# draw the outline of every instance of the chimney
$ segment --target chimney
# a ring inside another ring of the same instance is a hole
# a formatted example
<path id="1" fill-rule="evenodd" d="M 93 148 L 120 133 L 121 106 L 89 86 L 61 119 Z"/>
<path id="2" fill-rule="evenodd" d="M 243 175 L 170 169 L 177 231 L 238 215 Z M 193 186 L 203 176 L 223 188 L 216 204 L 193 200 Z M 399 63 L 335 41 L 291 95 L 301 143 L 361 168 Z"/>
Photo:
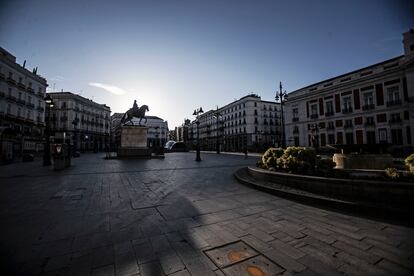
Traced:
<path id="1" fill-rule="evenodd" d="M 407 59 L 413 57 L 414 55 L 414 30 L 412 29 L 409 30 L 409 31 L 403 34 L 404 53 L 404 54 Z"/>

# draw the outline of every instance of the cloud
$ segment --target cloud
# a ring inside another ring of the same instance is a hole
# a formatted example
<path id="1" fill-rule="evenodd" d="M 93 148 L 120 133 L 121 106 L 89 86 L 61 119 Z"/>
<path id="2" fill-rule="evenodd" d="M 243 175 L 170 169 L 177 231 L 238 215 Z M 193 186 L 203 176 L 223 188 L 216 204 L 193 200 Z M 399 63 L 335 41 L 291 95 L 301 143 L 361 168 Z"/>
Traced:
<path id="1" fill-rule="evenodd" d="M 49 79 L 51 81 L 55 81 L 57 82 L 67 80 L 67 78 L 59 75 L 58 75 L 56 76 L 55 76 Z"/>
<path id="2" fill-rule="evenodd" d="M 108 84 L 92 82 L 88 85 L 96 87 L 101 88 L 113 94 L 118 95 L 122 95 L 126 93 L 126 91 L 116 86 Z"/>

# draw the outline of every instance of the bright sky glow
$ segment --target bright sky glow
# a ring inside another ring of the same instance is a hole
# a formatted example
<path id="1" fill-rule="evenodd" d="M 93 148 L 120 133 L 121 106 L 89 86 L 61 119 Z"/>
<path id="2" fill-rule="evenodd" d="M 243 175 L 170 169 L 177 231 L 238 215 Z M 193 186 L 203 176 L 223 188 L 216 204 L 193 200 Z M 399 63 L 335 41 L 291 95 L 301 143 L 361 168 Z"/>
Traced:
<path id="1" fill-rule="evenodd" d="M 48 0 L 26 1 L 0 1 L 0 45 L 16 56 L 21 65 L 25 59 L 29 68 L 38 66 L 40 74 L 47 78 L 50 91 L 71 91 L 110 106 L 113 112 L 123 112 L 132 106 L 133 100 L 137 99 L 138 105 L 147 104 L 150 109 L 148 114 L 160 116 L 169 122 L 170 129 L 182 123 L 185 118 L 193 118 L 192 113 L 195 108 L 202 107 L 207 110 L 226 104 L 251 92 L 259 94 L 266 100 L 272 100 L 280 80 L 288 92 L 321 80 L 351 71 L 402 54 L 402 33 L 414 26 L 413 6 L 412 1 L 386 0 L 343 1 L 297 0 L 283 1 L 225 0 L 199 1 L 182 0 L 160 1 Z"/>

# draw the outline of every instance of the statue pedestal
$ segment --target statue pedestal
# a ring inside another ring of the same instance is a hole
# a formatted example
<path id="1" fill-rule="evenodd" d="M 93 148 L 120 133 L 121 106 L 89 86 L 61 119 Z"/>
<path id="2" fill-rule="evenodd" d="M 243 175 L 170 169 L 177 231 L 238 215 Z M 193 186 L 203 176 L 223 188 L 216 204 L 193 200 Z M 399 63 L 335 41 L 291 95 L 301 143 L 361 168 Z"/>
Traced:
<path id="1" fill-rule="evenodd" d="M 151 158 L 151 150 L 147 146 L 147 141 L 148 127 L 138 126 L 121 126 L 121 144 L 117 152 L 118 157 L 126 157 L 147 158 Z"/>

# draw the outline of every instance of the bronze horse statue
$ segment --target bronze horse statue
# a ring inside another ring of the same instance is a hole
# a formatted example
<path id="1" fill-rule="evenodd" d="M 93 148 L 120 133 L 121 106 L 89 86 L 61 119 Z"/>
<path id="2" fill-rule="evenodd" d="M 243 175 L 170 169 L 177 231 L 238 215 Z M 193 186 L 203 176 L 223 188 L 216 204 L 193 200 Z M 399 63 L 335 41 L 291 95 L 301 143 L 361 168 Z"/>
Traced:
<path id="1" fill-rule="evenodd" d="M 134 106 L 134 107 L 129 109 L 123 116 L 121 120 L 121 124 L 125 125 L 128 121 L 129 122 L 132 124 L 133 124 L 132 120 L 134 116 L 135 117 L 140 118 L 139 123 L 140 126 L 141 124 L 141 122 L 144 117 L 145 119 L 145 123 L 147 122 L 147 118 L 145 118 L 145 114 L 146 111 L 150 111 L 149 110 L 147 105 L 142 105 L 142 106 L 138 108 Z"/>

